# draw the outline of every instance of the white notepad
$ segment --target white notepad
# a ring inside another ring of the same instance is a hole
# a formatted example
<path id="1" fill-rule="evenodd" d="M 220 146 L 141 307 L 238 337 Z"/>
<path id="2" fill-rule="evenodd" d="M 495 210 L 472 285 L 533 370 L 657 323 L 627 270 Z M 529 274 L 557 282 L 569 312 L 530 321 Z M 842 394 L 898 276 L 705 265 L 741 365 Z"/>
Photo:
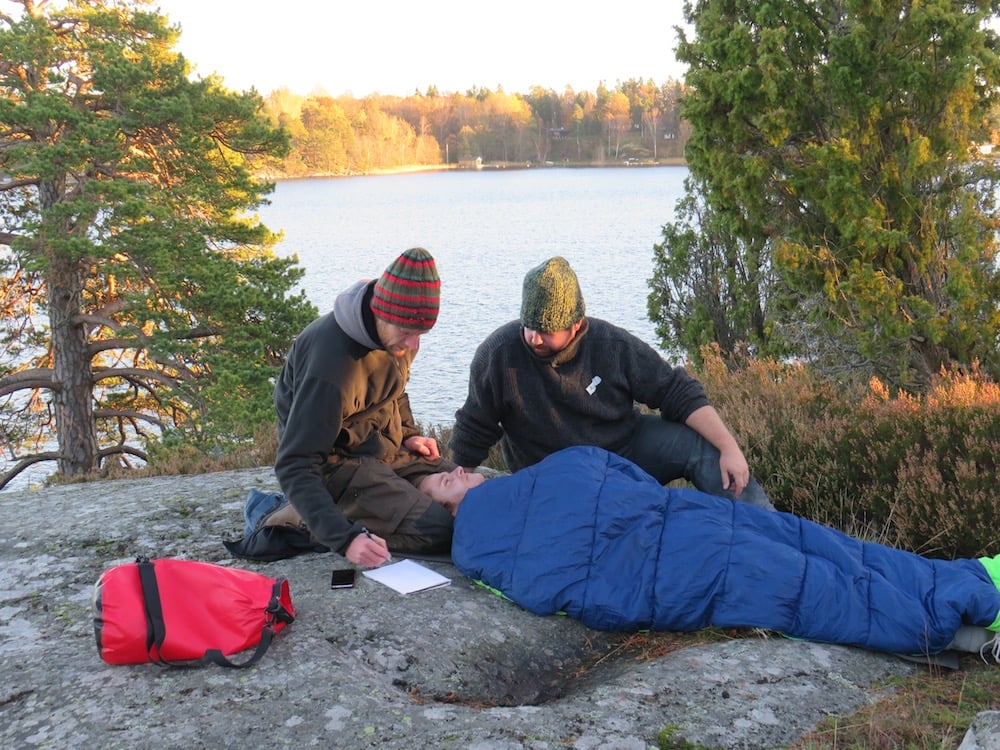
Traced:
<path id="1" fill-rule="evenodd" d="M 445 586 L 450 583 L 450 579 L 410 559 L 406 559 L 363 572 L 364 575 L 389 587 L 402 594 L 406 594 Z"/>

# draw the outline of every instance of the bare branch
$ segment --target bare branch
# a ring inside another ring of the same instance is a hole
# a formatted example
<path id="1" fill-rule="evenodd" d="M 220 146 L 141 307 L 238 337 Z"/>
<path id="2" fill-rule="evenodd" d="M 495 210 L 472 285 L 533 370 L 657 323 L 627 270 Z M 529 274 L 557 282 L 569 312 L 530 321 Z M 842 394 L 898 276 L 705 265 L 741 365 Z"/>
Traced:
<path id="1" fill-rule="evenodd" d="M 136 349 L 143 348 L 144 344 L 139 339 L 130 339 L 121 338 L 117 339 L 110 339 L 98 340 L 91 342 L 87 345 L 87 351 L 92 356 L 105 351 L 120 349 Z"/>
<path id="2" fill-rule="evenodd" d="M 133 341 L 121 338 L 107 341 L 94 341 L 87 346 L 92 354 L 116 348 L 137 348 L 149 346 L 147 338 L 138 333 Z M 86 323 L 94 326 L 105 327 L 112 331 L 120 331 L 122 326 L 112 318 L 96 313 L 87 313 L 74 316 L 74 322 L 81 323 Z M 222 330 L 214 328 L 194 328 L 184 332 L 172 332 L 170 337 L 177 341 L 194 340 L 222 334 Z"/>
<path id="3" fill-rule="evenodd" d="M 0 475 L 0 491 L 12 480 L 32 465 L 45 461 L 58 460 L 62 455 L 58 452 L 53 451 L 34 454 L 20 459 L 16 465 L 9 471 Z"/>
<path id="4" fill-rule="evenodd" d="M 153 415 L 131 410 L 109 409 L 95 409 L 94 414 L 95 418 L 122 419 L 131 419 L 143 421 L 153 424 L 162 429 L 166 429 L 170 426 L 167 423 Z"/>
<path id="5" fill-rule="evenodd" d="M 94 372 L 93 379 L 95 383 L 103 380 L 115 378 L 121 378 L 136 383 L 144 379 L 156 380 L 162 384 L 172 387 L 176 386 L 179 379 L 157 371 L 143 368 L 109 368 L 100 370 Z"/>
<path id="6" fill-rule="evenodd" d="M 132 446 L 123 444 L 106 448 L 100 449 L 100 454 L 101 458 L 105 458 L 111 455 L 122 454 L 134 456 L 144 461 L 148 461 L 148 454 L 145 452 Z"/>
<path id="7" fill-rule="evenodd" d="M 191 340 L 210 337 L 222 334 L 222 329 L 212 328 L 194 328 L 196 329 L 191 329 L 184 333 L 176 333 L 173 337 L 178 340 Z"/>
<path id="8" fill-rule="evenodd" d="M 113 331 L 118 331 L 121 327 L 119 323 L 112 318 L 106 316 L 93 313 L 87 314 L 79 314 L 74 316 L 73 323 L 86 323 L 98 327 L 104 326 Z"/>
<path id="9" fill-rule="evenodd" d="M 61 390 L 61 384 L 54 380 L 51 368 L 34 368 L 13 373 L 0 379 L 0 397 L 21 390 L 39 388 L 47 388 L 53 390 Z"/>
<path id="10" fill-rule="evenodd" d="M 26 177 L 18 180 L 12 180 L 0 183 L 0 192 L 25 187 L 32 187 L 38 184 L 38 177 Z"/>

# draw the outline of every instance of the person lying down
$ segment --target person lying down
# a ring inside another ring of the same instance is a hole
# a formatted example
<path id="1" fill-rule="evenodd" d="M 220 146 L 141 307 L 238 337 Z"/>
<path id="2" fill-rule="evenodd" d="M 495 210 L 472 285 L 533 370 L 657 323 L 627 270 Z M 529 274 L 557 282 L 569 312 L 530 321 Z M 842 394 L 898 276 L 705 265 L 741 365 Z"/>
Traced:
<path id="1" fill-rule="evenodd" d="M 463 574 L 493 587 L 523 607 L 542 616 L 562 611 L 595 629 L 689 631 L 708 627 L 757 627 L 808 640 L 849 645 L 903 655 L 932 655 L 951 648 L 1000 654 L 1000 557 L 940 561 L 853 537 L 788 513 L 777 513 L 689 489 L 665 488 L 631 462 L 597 447 L 570 447 L 514 474 L 491 479 L 459 469 L 426 477 L 420 487 L 456 514 L 451 558 Z"/>

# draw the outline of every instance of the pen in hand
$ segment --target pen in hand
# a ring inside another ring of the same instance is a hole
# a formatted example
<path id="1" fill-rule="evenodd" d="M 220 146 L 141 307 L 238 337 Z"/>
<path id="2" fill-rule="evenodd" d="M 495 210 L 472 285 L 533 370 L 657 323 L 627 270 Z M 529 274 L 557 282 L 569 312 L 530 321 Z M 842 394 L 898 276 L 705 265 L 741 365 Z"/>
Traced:
<path id="1" fill-rule="evenodd" d="M 374 542 L 376 541 L 373 537 L 371 533 L 366 527 L 362 527 L 362 533 L 370 540 Z M 392 561 L 391 555 L 387 557 L 382 563 L 387 563 Z M 388 552 L 387 546 L 385 548 L 384 541 L 375 542 L 380 545 L 378 546 L 383 546 L 386 550 Z"/>

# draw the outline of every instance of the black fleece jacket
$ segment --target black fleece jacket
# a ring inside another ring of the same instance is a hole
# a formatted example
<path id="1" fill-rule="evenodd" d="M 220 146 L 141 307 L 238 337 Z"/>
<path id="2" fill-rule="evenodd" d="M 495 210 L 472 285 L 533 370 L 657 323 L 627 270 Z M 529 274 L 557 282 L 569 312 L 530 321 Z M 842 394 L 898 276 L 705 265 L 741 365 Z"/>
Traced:
<path id="1" fill-rule="evenodd" d="M 449 446 L 453 462 L 463 466 L 477 466 L 486 456 L 491 446 L 500 440 L 504 457 L 512 472 L 533 464 L 550 454 L 573 445 L 593 445 L 618 453 L 630 442 L 638 415 L 637 403 L 658 410 L 663 419 L 683 423 L 693 411 L 710 403 L 700 382 L 678 367 L 672 367 L 650 346 L 627 331 L 602 320 L 588 317 L 570 346 L 549 358 L 537 357 L 524 340 L 520 321 L 513 321 L 497 329 L 477 348 L 470 369 L 469 392 L 465 404 L 458 410 Z"/>

